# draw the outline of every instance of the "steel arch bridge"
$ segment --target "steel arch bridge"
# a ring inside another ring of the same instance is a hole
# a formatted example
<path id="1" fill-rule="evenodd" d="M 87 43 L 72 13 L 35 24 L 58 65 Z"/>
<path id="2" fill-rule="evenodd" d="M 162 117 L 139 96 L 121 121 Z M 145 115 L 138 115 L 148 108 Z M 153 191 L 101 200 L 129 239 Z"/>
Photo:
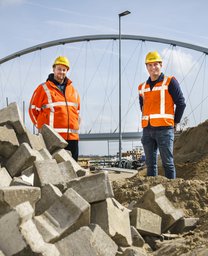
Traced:
<path id="1" fill-rule="evenodd" d="M 76 37 L 72 37 L 63 39 L 55 40 L 36 45 L 17 52 L 16 52 L 1 59 L 0 60 L 0 64 L 2 64 L 13 59 L 29 53 L 47 48 L 59 45 L 65 45 L 65 44 L 81 42 L 85 41 L 106 40 L 119 40 L 119 35 L 115 34 L 105 34 L 107 35 L 101 34 L 103 35 L 89 35 Z M 144 36 L 138 35 L 121 35 L 121 39 L 124 40 L 129 40 L 146 41 L 160 43 L 166 44 L 174 46 L 178 46 L 194 50 L 208 54 L 208 48 L 203 47 L 192 44 L 187 43 L 178 41 L 161 38 Z"/>
<path id="2" fill-rule="evenodd" d="M 40 50 L 55 46 L 68 44 L 86 41 L 109 40 L 119 40 L 119 35 L 115 34 L 103 34 L 99 35 L 90 35 L 75 37 L 66 38 L 47 42 L 30 47 L 14 53 L 5 57 L 0 59 L 0 65 L 11 60 L 30 53 Z M 168 39 L 153 37 L 144 36 L 138 35 L 121 35 L 121 40 L 135 40 L 145 42 L 145 41 L 165 44 L 170 45 L 174 47 L 177 46 L 193 50 L 204 53 L 206 56 L 208 53 L 208 48 L 203 47 L 192 44 L 187 43 Z M 80 134 L 80 138 L 82 141 L 93 140 L 118 140 L 119 136 L 118 133 L 92 133 L 88 134 Z M 122 139 L 126 140 L 141 139 L 141 132 L 128 132 L 126 133 L 122 133 Z"/>

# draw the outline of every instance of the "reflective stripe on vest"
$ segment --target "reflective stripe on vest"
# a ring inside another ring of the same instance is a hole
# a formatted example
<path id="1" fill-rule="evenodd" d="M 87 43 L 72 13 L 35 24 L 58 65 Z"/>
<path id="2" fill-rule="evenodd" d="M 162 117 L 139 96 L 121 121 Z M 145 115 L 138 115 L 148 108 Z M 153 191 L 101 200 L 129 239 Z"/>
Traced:
<path id="1" fill-rule="evenodd" d="M 143 115 L 142 120 L 148 120 L 150 116 L 150 119 L 165 118 L 174 119 L 174 115 L 168 114 L 152 114 L 149 116 L 144 116 Z"/>
<path id="2" fill-rule="evenodd" d="M 34 109 L 38 111 L 42 110 L 40 109 L 42 108 L 39 108 L 34 105 L 30 105 L 29 109 L 30 107 L 30 109 Z"/>
<path id="3" fill-rule="evenodd" d="M 78 132 L 79 130 L 70 129 L 64 128 L 54 128 L 55 131 L 59 133 L 74 133 L 78 134 Z"/>
<path id="4" fill-rule="evenodd" d="M 68 105 L 69 106 L 73 106 L 77 108 L 78 108 L 78 104 L 73 102 L 53 102 L 50 104 L 46 104 L 42 106 L 42 109 L 50 108 L 52 105 L 53 107 L 60 106 L 64 106 Z"/>
<path id="5" fill-rule="evenodd" d="M 50 125 L 53 129 L 54 127 L 54 108 L 52 104 L 53 102 L 52 103 L 52 98 L 50 92 L 50 91 L 45 83 L 41 85 L 43 86 L 43 87 L 48 99 L 48 103 L 47 105 L 49 106 L 50 110 L 49 123 L 49 127 Z"/>
<path id="6" fill-rule="evenodd" d="M 144 82 L 141 87 L 141 90 L 139 90 L 139 94 L 143 95 L 141 96 L 144 97 L 144 92 L 150 91 L 150 88 L 145 89 L 146 83 L 147 82 Z"/>
<path id="7" fill-rule="evenodd" d="M 34 124 L 35 125 L 37 125 L 37 121 L 36 117 L 33 113 L 33 111 L 31 111 L 31 114 L 33 118 Z M 29 109 L 37 109 L 35 105 L 31 105 L 30 103 Z"/>
<path id="8" fill-rule="evenodd" d="M 166 90 L 169 88 L 166 86 L 165 85 L 167 81 L 167 77 L 164 77 L 164 79 L 160 89 L 160 111 L 161 119 L 163 114 L 164 116 L 165 112 L 165 90 Z M 155 91 L 156 89 L 157 88 L 159 89 L 159 87 L 157 87 L 156 86 Z M 154 91 L 154 86 L 153 89 Z M 159 116 L 158 118 L 160 118 Z"/>

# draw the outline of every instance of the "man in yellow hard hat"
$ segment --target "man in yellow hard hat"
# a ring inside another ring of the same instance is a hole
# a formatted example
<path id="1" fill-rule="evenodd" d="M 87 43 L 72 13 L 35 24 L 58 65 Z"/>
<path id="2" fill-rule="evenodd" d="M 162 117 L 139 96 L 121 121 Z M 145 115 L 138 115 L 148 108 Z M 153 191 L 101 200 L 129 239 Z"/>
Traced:
<path id="1" fill-rule="evenodd" d="M 178 82 L 173 76 L 166 76 L 161 72 L 162 66 L 162 59 L 157 51 L 147 53 L 145 60 L 146 67 L 149 74 L 148 80 L 138 86 L 140 107 L 142 112 L 142 121 L 143 133 L 141 141 L 142 141 L 146 159 L 147 173 L 148 176 L 158 176 L 157 159 L 157 150 L 159 150 L 166 178 L 172 179 L 176 178 L 176 173 L 173 156 L 174 129 L 181 119 L 186 105 L 184 97 Z"/>
<path id="2" fill-rule="evenodd" d="M 66 76 L 70 68 L 69 60 L 64 56 L 58 56 L 55 60 L 52 66 L 54 72 L 49 75 L 46 81 L 38 86 L 34 92 L 30 102 L 29 113 L 31 119 L 35 126 L 39 129 L 45 124 L 49 125 L 63 137 L 68 143 L 67 150 L 71 151 L 73 157 L 77 162 L 78 158 L 79 122 L 80 100 L 79 95 L 77 91 L 74 87 L 71 80 Z"/>

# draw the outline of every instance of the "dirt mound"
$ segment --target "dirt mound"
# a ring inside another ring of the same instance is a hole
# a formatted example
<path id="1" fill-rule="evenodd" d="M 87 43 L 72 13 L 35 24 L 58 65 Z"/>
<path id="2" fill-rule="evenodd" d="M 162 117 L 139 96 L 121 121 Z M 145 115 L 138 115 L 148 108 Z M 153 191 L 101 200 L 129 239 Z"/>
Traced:
<path id="1" fill-rule="evenodd" d="M 208 228 L 208 147 L 208 120 L 196 127 L 190 128 L 176 138 L 174 150 L 175 159 L 175 163 L 177 171 L 177 179 L 173 180 L 169 180 L 163 176 L 151 177 L 146 177 L 146 171 L 144 170 L 132 177 L 127 179 L 113 182 L 113 185 L 115 197 L 120 203 L 127 207 L 133 201 L 137 202 L 143 195 L 147 191 L 152 187 L 162 183 L 166 190 L 166 195 L 176 208 L 182 208 L 186 217 L 195 217 L 200 219 L 195 230 L 186 234 L 181 235 L 181 237 L 170 241 L 159 243 L 157 245 L 157 250 L 153 253 L 152 251 L 149 255 L 159 256 L 163 255 L 176 256 L 181 255 L 185 256 L 202 255 L 208 255 Z M 159 173 L 161 174 L 161 168 L 159 168 Z"/>
<path id="2" fill-rule="evenodd" d="M 176 135 L 174 146 L 174 158 L 176 169 L 176 174 L 178 178 L 189 179 L 197 179 L 204 180 L 208 179 L 208 120 L 203 123 L 195 127 L 190 128 L 180 134 Z M 164 176 L 164 174 L 160 158 L 159 156 L 158 167 L 158 171 L 160 175 Z"/>
<path id="3" fill-rule="evenodd" d="M 174 148 L 174 155 L 175 163 L 177 171 L 177 177 L 187 179 L 199 179 L 203 180 L 208 179 L 208 119 L 204 122 L 196 127 L 189 128 L 176 138 Z"/>
<path id="4" fill-rule="evenodd" d="M 181 161 L 180 163 L 176 162 L 175 164 L 177 172 L 177 176 L 178 178 L 189 179 L 195 179 L 204 180 L 208 180 L 208 154 L 205 154 L 202 156 L 197 160 L 183 163 Z"/>
<path id="5" fill-rule="evenodd" d="M 146 192 L 152 187 L 161 184 L 165 187 L 166 191 L 166 195 L 176 208 L 182 208 L 184 211 L 186 217 L 199 217 L 203 215 L 208 212 L 208 181 L 194 180 L 186 180 L 180 179 L 170 180 L 166 178 L 161 176 L 153 177 L 143 177 L 138 174 L 124 181 L 113 182 L 114 191 L 116 199 L 121 203 L 127 207 L 132 201 L 138 201 L 143 195 Z"/>
<path id="6" fill-rule="evenodd" d="M 177 162 L 188 162 L 197 160 L 204 155 L 208 153 L 208 120 L 205 121 L 205 122 L 201 124 L 196 127 L 189 128 L 185 131 L 179 136 L 176 139 L 174 147 L 174 151 L 175 158 Z"/>
<path id="7" fill-rule="evenodd" d="M 161 184 L 165 187 L 166 195 L 176 208 L 181 208 L 184 212 L 186 217 L 194 217 L 199 218 L 199 222 L 196 229 L 192 232 L 183 235 L 179 238 L 166 242 L 159 243 L 158 245 L 157 251 L 150 255 L 160 256 L 163 255 L 175 256 L 176 255 L 182 255 L 194 249 L 196 249 L 196 254 L 190 254 L 193 255 L 198 255 L 198 248 L 208 247 L 208 224 L 207 220 L 208 216 L 208 181 L 194 180 L 188 180 L 180 179 L 170 180 L 166 178 L 161 176 L 153 177 L 143 177 L 138 174 L 128 179 L 119 181 L 113 181 L 114 194 L 117 200 L 125 206 L 128 207 L 131 202 L 137 202 L 143 195 L 146 192 L 152 187 Z"/>

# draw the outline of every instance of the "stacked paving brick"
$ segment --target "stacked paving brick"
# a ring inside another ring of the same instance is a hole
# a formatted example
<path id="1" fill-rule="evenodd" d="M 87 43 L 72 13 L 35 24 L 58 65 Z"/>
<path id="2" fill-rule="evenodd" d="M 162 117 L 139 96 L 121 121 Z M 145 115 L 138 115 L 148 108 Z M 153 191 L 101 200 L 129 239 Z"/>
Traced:
<path id="1" fill-rule="evenodd" d="M 160 185 L 152 188 L 135 204 L 131 210 L 124 207 L 115 199 L 110 181 L 106 172 L 101 172 L 97 174 L 92 174 L 83 169 L 72 158 L 70 152 L 64 149 L 67 144 L 55 131 L 45 124 L 38 135 L 31 134 L 25 127 L 17 103 L 12 103 L 7 107 L 0 110 L 0 255 L 11 256 L 32 255 L 55 256 L 84 256 L 89 255 L 116 256 L 147 255 L 145 248 L 153 249 L 155 239 L 161 239 L 162 233 L 172 230 L 176 234 L 192 228 L 196 223 L 196 219 L 185 219 L 183 213 L 180 209 L 175 209 L 165 195 L 164 187 Z"/>

